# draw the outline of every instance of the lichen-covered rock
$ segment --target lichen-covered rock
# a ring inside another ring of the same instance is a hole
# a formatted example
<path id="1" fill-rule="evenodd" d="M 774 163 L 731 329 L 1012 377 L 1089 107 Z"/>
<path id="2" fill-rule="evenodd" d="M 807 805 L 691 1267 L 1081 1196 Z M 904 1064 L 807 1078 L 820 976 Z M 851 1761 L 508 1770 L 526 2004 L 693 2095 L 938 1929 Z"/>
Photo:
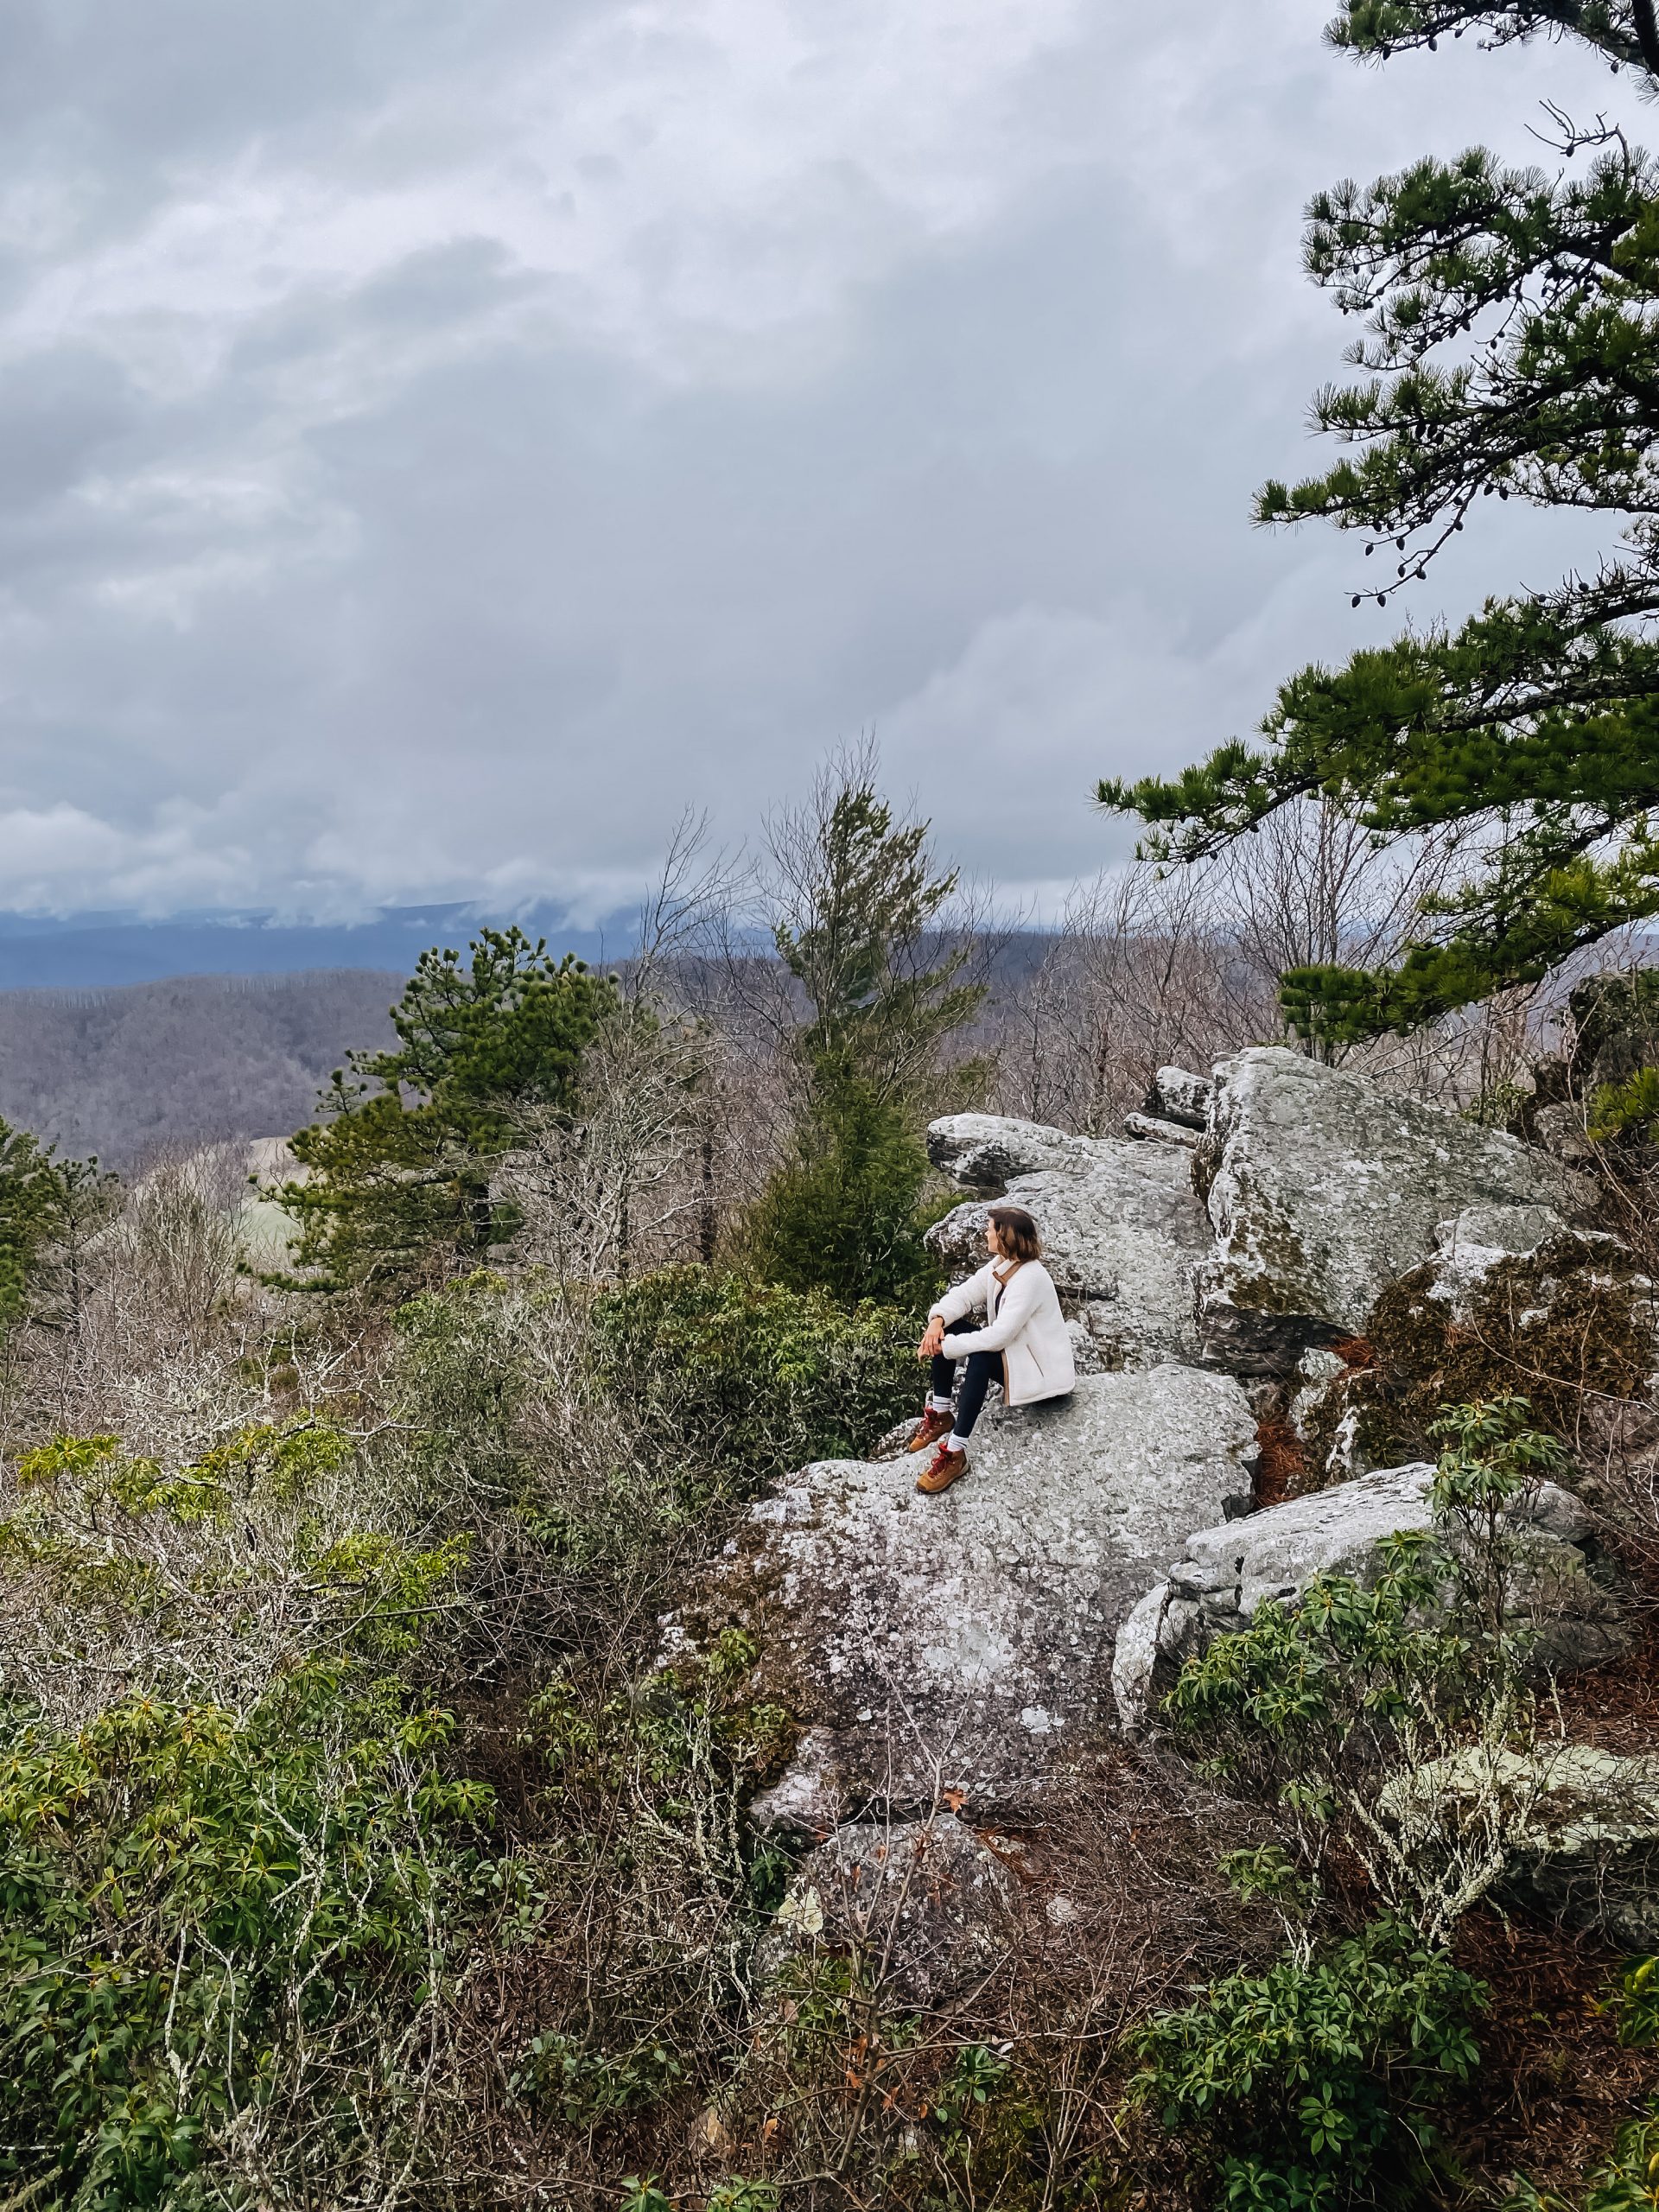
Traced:
<path id="1" fill-rule="evenodd" d="M 1196 1151 L 1201 1133 L 1188 1124 L 1167 1121 L 1138 1112 L 1130 1112 L 1124 1116 L 1124 1131 L 1132 1140 L 1176 1145 L 1188 1151 Z"/>
<path id="2" fill-rule="evenodd" d="M 939 2005 L 994 1967 L 1013 1941 L 1008 1866 L 963 1821 L 944 1810 L 924 1821 L 845 1825 L 804 1858 L 762 1948 L 761 1971 L 774 1978 L 788 1960 L 823 1947 L 851 1961 L 861 1980 L 880 1980 L 884 2001 L 923 2007 Z"/>
<path id="3" fill-rule="evenodd" d="M 1201 1132 L 1207 1125 L 1214 1091 L 1213 1079 L 1171 1065 L 1157 1069 L 1145 1103 L 1145 1114 L 1166 1121 L 1186 1124 Z"/>
<path id="4" fill-rule="evenodd" d="M 1217 1239 L 1216 1254 L 1198 1270 L 1200 1331 L 1205 1357 L 1246 1371 L 1288 1374 L 1308 1345 L 1359 1335 L 1381 1291 L 1428 1255 L 1437 1224 L 1472 1206 L 1553 1205 L 1566 1211 L 1593 1201 L 1593 1187 L 1554 1160 L 1503 1133 L 1477 1127 L 1446 1110 L 1386 1092 L 1367 1079 L 1281 1047 L 1252 1047 L 1218 1065 L 1209 1125 L 1195 1165 Z"/>
<path id="5" fill-rule="evenodd" d="M 1094 1140 L 1071 1135 L 1057 1128 L 1014 1118 L 965 1112 L 936 1120 L 927 1130 L 927 1150 L 932 1165 L 963 1188 L 999 1194 L 1015 1179 L 1048 1170 L 1082 1171 L 1087 1168 Z"/>
<path id="6" fill-rule="evenodd" d="M 1555 1743 L 1522 1753 L 1503 1748 L 1478 1748 L 1428 1763 L 1385 1793 L 1380 1810 L 1415 1840 L 1471 1827 L 1503 1840 L 1505 1869 L 1494 1893 L 1501 1901 L 1575 1926 L 1597 1929 L 1628 1950 L 1647 1954 L 1659 1948 L 1659 1757 L 1625 1758 L 1593 1746 Z"/>
<path id="7" fill-rule="evenodd" d="M 1587 1102 L 1600 1086 L 1623 1083 L 1642 1068 L 1659 1065 L 1659 969 L 1649 967 L 1629 971 L 1604 971 L 1581 980 L 1568 995 L 1570 1047 L 1567 1082 L 1573 1096 Z"/>
<path id="8" fill-rule="evenodd" d="M 1445 1406 L 1516 1392 L 1528 1397 L 1534 1421 L 1573 1443 L 1588 1484 L 1599 1457 L 1623 1465 L 1624 1446 L 1639 1423 L 1618 1421 L 1610 1409 L 1648 1394 L 1659 1359 L 1659 1321 L 1653 1287 L 1626 1246 L 1610 1236 L 1571 1228 L 1554 1209 L 1540 1205 L 1472 1207 L 1435 1228 L 1433 1255 L 1382 1292 L 1359 1338 L 1305 1352 L 1292 1380 L 1287 1414 L 1304 1461 L 1298 1489 L 1311 1491 L 1433 1448 L 1432 1427 Z"/>
<path id="9" fill-rule="evenodd" d="M 1473 1207 L 1435 1227 L 1433 1257 L 1437 1279 L 1431 1294 L 1442 1299 L 1461 1317 L 1467 1308 L 1471 1295 L 1482 1286 L 1492 1268 L 1503 1258 L 1530 1254 L 1567 1230 L 1567 1224 L 1553 1206 L 1535 1204 Z"/>
<path id="10" fill-rule="evenodd" d="M 1400 1421 L 1382 1391 L 1371 1347 L 1364 1340 L 1344 1339 L 1339 1351 L 1315 1345 L 1304 1353 L 1289 1383 L 1286 1418 L 1298 1463 L 1286 1495 L 1304 1496 L 1402 1462 Z"/>
<path id="11" fill-rule="evenodd" d="M 928 1146 L 936 1165 L 969 1187 L 999 1186 L 1008 1200 L 1028 1210 L 1039 1224 L 1046 1263 L 1064 1301 L 1079 1312 L 1107 1366 L 1148 1365 L 1166 1357 L 1196 1357 L 1198 1343 L 1192 1302 L 1193 1268 L 1212 1245 L 1208 1220 L 1191 1186 L 1190 1158 L 1183 1148 L 1125 1140 L 1076 1138 L 1039 1125 L 984 1116 L 957 1116 L 933 1123 Z M 928 1243 L 948 1267 L 959 1273 L 982 1263 L 988 1199 L 960 1205 L 928 1232 Z"/>
<path id="12" fill-rule="evenodd" d="M 1597 1150 L 1588 1135 L 1586 1113 L 1582 1103 L 1568 1101 L 1539 1106 L 1529 1115 L 1528 1133 L 1534 1143 L 1570 1167 L 1586 1170 L 1593 1166 Z"/>
<path id="13" fill-rule="evenodd" d="M 972 1808 L 1028 1802 L 1110 1717 L 1109 1657 L 1124 1615 L 1188 1535 L 1249 1502 L 1255 1425 L 1233 1378 L 1171 1363 L 1150 1370 L 1081 1377 L 1071 1398 L 984 1416 L 969 1474 L 938 1498 L 916 1493 L 914 1461 L 816 1464 L 755 1506 L 728 1554 L 671 1628 L 671 1639 L 701 1643 L 732 1623 L 746 1625 L 760 1649 L 755 1694 L 793 1710 L 807 1731 L 792 1766 L 752 1812 L 758 1823 L 825 1834 L 850 1819 L 925 1815 L 951 1789 Z"/>
<path id="14" fill-rule="evenodd" d="M 1383 1570 L 1386 1540 L 1395 1533 L 1422 1531 L 1431 1526 L 1430 1492 L 1435 1470 L 1425 1462 L 1381 1471 L 1194 1534 L 1167 1576 L 1128 1616 L 1114 1658 L 1114 1693 L 1123 1726 L 1138 1730 L 1187 1659 L 1200 1655 L 1216 1637 L 1245 1628 L 1264 1599 L 1296 1602 L 1316 1576 L 1340 1574 L 1368 1585 Z M 1517 1501 L 1510 1518 L 1517 1553 L 1513 1584 L 1516 1617 L 1528 1624 L 1538 1663 L 1560 1673 L 1601 1663 L 1627 1647 L 1629 1637 L 1618 1598 L 1591 1569 L 1591 1518 L 1577 1498 L 1548 1482 Z"/>

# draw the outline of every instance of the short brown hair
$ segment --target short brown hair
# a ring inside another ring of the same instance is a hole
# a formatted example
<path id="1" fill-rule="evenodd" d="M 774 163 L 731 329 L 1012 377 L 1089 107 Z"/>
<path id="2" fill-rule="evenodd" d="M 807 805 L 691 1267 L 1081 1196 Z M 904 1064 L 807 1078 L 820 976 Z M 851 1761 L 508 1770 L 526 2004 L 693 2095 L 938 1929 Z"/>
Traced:
<path id="1" fill-rule="evenodd" d="M 1028 1211 L 1015 1206 L 999 1205 L 989 1209 L 988 1220 L 998 1230 L 1004 1255 L 1022 1263 L 1040 1259 L 1042 1248 L 1037 1223 Z"/>

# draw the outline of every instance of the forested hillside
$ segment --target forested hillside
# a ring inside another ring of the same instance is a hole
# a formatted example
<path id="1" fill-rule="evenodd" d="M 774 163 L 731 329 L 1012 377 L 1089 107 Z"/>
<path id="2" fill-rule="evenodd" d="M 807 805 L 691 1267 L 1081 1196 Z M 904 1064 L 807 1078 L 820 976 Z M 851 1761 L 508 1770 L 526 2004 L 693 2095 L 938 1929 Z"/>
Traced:
<path id="1" fill-rule="evenodd" d="M 130 1168 L 161 1147 L 284 1135 L 310 1116 L 318 1090 L 350 1046 L 372 1047 L 391 1036 L 388 1011 L 402 977 L 370 969 L 340 969 L 268 977 L 192 976 L 100 990 L 17 990 L 0 992 L 0 1116 L 114 1167 Z"/>

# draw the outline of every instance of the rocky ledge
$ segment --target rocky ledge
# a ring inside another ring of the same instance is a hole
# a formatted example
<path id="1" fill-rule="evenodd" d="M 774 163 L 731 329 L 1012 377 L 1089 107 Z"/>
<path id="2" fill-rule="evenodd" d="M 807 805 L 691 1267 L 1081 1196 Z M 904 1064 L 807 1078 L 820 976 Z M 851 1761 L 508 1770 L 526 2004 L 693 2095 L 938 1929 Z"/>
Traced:
<path id="1" fill-rule="evenodd" d="M 1055 1768 L 1110 1722 L 1110 1659 L 1120 1624 L 1191 1529 L 1249 1506 L 1255 1421 L 1236 1380 L 1171 1362 L 1150 1370 L 1083 1377 L 1068 1400 L 986 1414 L 969 1475 L 938 1498 L 916 1493 L 914 1459 L 815 1464 L 755 1507 L 707 1585 L 671 1624 L 671 1644 L 743 1625 L 762 1649 L 760 1688 L 801 1718 L 805 1732 L 789 1770 L 751 1809 L 756 1824 L 825 1834 L 853 1818 L 914 1819 L 952 1801 L 981 1812 L 1035 1802 Z"/>
<path id="2" fill-rule="evenodd" d="M 839 1891 L 903 1866 L 929 1899 L 967 1880 L 991 1900 L 999 1880 L 973 1834 L 1042 1802 L 1056 1778 L 1109 1731 L 1143 1732 L 1181 1660 L 1249 1619 L 1267 1595 L 1292 1604 L 1315 1573 L 1373 1573 L 1388 1535 L 1426 1525 L 1431 1471 L 1420 1449 L 1386 1455 L 1401 1427 L 1420 1440 L 1441 1398 L 1483 1395 L 1478 1351 L 1503 1303 L 1516 1344 L 1535 1349 L 1558 1311 L 1593 1351 L 1604 1459 L 1626 1473 L 1659 1465 L 1659 1424 L 1644 1410 L 1645 1379 L 1659 1363 L 1651 1287 L 1624 1248 L 1586 1223 L 1594 1186 L 1554 1154 L 1277 1047 L 1223 1060 L 1210 1076 L 1161 1068 L 1127 1136 L 1089 1136 L 982 1114 L 948 1116 L 929 1131 L 931 1160 L 964 1193 L 930 1239 L 953 1271 L 979 1264 L 986 1209 L 1002 1195 L 1034 1214 L 1084 1357 L 1069 1402 L 986 1414 L 966 1478 L 939 1499 L 917 1496 L 912 1459 L 809 1465 L 760 1502 L 666 1630 L 670 1648 L 698 1644 L 740 1622 L 757 1645 L 754 1692 L 793 1711 L 802 1728 L 789 1769 L 752 1807 L 755 1824 L 817 1841 L 791 1911 L 835 1916 Z M 1595 1665 L 1625 1646 L 1624 1608 L 1580 1497 L 1548 1484 L 1519 1510 L 1539 1650 L 1558 1669 Z M 1299 1452 L 1305 1495 L 1255 1510 L 1258 1446 Z M 1387 1406 L 1377 1345 L 1389 1345 L 1405 1399 Z M 916 1926 L 949 1931 L 950 1911 L 931 1902 Z"/>

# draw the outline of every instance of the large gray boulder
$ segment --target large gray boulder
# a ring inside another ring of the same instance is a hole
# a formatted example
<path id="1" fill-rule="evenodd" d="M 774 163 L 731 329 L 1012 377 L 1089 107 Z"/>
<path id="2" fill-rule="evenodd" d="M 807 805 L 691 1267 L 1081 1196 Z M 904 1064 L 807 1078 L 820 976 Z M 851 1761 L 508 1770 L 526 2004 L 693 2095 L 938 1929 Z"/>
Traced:
<path id="1" fill-rule="evenodd" d="M 1343 1575 L 1370 1586 L 1383 1569 L 1389 1537 L 1430 1529 L 1433 1466 L 1414 1463 L 1378 1471 L 1193 1534 L 1165 1580 L 1148 1592 L 1127 1618 L 1114 1654 L 1113 1684 L 1121 1724 L 1132 1733 L 1141 1728 L 1186 1660 L 1201 1655 L 1216 1638 L 1246 1628 L 1264 1600 L 1295 1603 L 1318 1575 Z M 1516 1548 L 1514 1588 L 1516 1611 L 1529 1625 L 1538 1662 L 1559 1672 L 1603 1663 L 1628 1646 L 1629 1635 L 1617 1596 L 1595 1573 L 1591 1517 L 1579 1500 L 1557 1485 L 1545 1482 L 1516 1500 L 1509 1518 Z"/>
<path id="2" fill-rule="evenodd" d="M 1058 1128 L 1014 1118 L 974 1113 L 965 1113 L 940 1118 L 929 1126 L 926 1147 L 933 1166 L 963 1188 L 1001 1196 L 1015 1179 L 1046 1171 L 1087 1172 L 1094 1140 L 1069 1135 Z"/>
<path id="3" fill-rule="evenodd" d="M 1048 1266 L 1063 1300 L 1078 1313 L 1107 1366 L 1150 1365 L 1168 1357 L 1196 1358 L 1198 1348 L 1193 1305 L 1193 1268 L 1212 1248 L 1209 1221 L 1192 1186 L 1192 1158 L 1181 1147 L 1117 1139 L 1074 1137 L 1039 1124 L 966 1114 L 938 1121 L 929 1128 L 929 1152 L 935 1164 L 966 1188 L 995 1192 L 1028 1210 L 1039 1224 Z M 928 1233 L 929 1246 L 959 1274 L 984 1262 L 984 1228 L 992 1199 L 984 1197 L 957 1208 Z"/>
<path id="4" fill-rule="evenodd" d="M 951 1792 L 975 1810 L 1034 1802 L 1052 1775 L 1110 1721 L 1109 1662 L 1117 1630 L 1132 1605 L 1189 1534 L 1249 1503 L 1255 1424 L 1233 1378 L 1172 1363 L 1147 1370 L 1083 1376 L 1070 1399 L 984 1416 L 969 1475 L 938 1498 L 915 1491 L 916 1459 L 811 1465 L 755 1507 L 704 1586 L 670 1624 L 670 1641 L 701 1642 L 741 1624 L 760 1647 L 753 1690 L 798 1715 L 804 1732 L 791 1768 L 751 1810 L 756 1824 L 826 1834 L 851 1819 L 928 1817 Z"/>
<path id="5" fill-rule="evenodd" d="M 1217 1240 L 1215 1254 L 1198 1269 L 1200 1333 L 1205 1357 L 1245 1372 L 1289 1374 L 1307 1346 L 1359 1335 L 1381 1291 L 1428 1255 L 1437 1224 L 1475 1207 L 1552 1207 L 1567 1215 L 1594 1202 L 1594 1186 L 1558 1161 L 1500 1132 L 1476 1127 L 1452 1112 L 1386 1092 L 1368 1079 L 1281 1047 L 1252 1047 L 1218 1065 L 1209 1124 L 1196 1166 Z"/>
<path id="6" fill-rule="evenodd" d="M 1503 1870 L 1493 1892 L 1499 1900 L 1578 1927 L 1594 1929 L 1628 1950 L 1649 1954 L 1659 1947 L 1659 1757 L 1624 1757 L 1598 1747 L 1556 1742 L 1519 1751 L 1499 1746 L 1478 1746 L 1425 1764 L 1384 1791 L 1379 1808 L 1414 1852 L 1458 1847 L 1460 1837 L 1500 1847 Z"/>

